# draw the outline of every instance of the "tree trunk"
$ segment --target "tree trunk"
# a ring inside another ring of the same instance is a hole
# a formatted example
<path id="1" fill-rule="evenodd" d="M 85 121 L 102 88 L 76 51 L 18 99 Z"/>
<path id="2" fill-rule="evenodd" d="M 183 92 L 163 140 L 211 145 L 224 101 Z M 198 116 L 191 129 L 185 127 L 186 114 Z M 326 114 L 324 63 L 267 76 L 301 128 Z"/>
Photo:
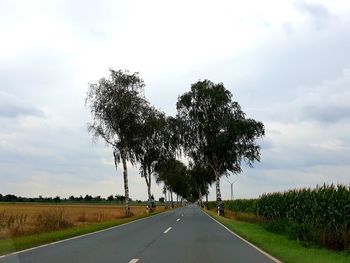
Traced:
<path id="1" fill-rule="evenodd" d="M 216 200 L 217 202 L 221 202 L 222 201 L 221 198 L 220 184 L 220 180 L 219 173 L 217 172 L 215 172 L 216 182 Z"/>
<path id="2" fill-rule="evenodd" d="M 202 209 L 202 194 L 200 190 L 199 191 L 199 204 Z"/>
<path id="3" fill-rule="evenodd" d="M 124 156 L 122 156 L 123 172 L 124 181 L 125 199 L 125 210 L 127 215 L 129 215 L 130 211 L 129 202 L 129 193 L 128 182 L 128 178 L 127 165 L 126 160 Z M 116 163 L 116 156 L 114 152 L 115 161 Z"/>
<path id="4" fill-rule="evenodd" d="M 148 168 L 148 174 L 146 175 L 145 176 L 147 186 L 148 196 L 148 201 L 149 207 L 151 211 L 153 210 L 151 196 L 152 196 L 151 191 L 151 170 L 152 169 Z"/>
<path id="5" fill-rule="evenodd" d="M 168 188 L 168 196 L 169 208 L 171 204 L 170 201 L 171 199 L 170 194 L 170 190 Z"/>
<path id="6" fill-rule="evenodd" d="M 173 194 L 172 190 L 170 190 L 171 202 L 171 207 L 173 208 L 174 207 L 173 198 Z"/>
<path id="7" fill-rule="evenodd" d="M 151 208 L 151 200 L 152 202 L 151 197 L 151 182 L 149 181 L 148 185 L 147 183 L 148 198 L 149 207 Z"/>
<path id="8" fill-rule="evenodd" d="M 167 191 L 165 185 L 163 189 L 164 196 L 165 210 L 167 207 Z"/>
<path id="9" fill-rule="evenodd" d="M 208 199 L 208 191 L 206 194 L 206 209 L 209 210 Z"/>
<path id="10" fill-rule="evenodd" d="M 221 198 L 220 183 L 220 177 L 218 172 L 215 172 L 216 182 L 216 199 L 217 203 L 218 215 L 224 215 L 224 208 L 223 203 Z"/>

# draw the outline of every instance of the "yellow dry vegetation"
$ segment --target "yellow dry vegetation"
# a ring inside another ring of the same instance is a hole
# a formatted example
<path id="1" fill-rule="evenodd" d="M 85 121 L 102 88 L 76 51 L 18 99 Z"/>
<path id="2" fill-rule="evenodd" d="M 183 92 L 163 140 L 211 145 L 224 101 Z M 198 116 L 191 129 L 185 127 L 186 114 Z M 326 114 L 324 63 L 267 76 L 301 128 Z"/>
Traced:
<path id="1" fill-rule="evenodd" d="M 66 204 L 62 205 L 50 204 L 0 204 L 0 239 L 10 238 L 16 236 L 21 236 L 35 233 L 39 233 L 57 230 L 85 224 L 91 224 L 101 222 L 110 221 L 127 217 L 123 206 L 103 205 L 95 205 L 89 204 L 85 205 L 77 204 Z M 141 215 L 146 213 L 146 206 L 131 206 L 129 216 Z M 157 207 L 155 211 L 164 210 L 164 207 Z"/>

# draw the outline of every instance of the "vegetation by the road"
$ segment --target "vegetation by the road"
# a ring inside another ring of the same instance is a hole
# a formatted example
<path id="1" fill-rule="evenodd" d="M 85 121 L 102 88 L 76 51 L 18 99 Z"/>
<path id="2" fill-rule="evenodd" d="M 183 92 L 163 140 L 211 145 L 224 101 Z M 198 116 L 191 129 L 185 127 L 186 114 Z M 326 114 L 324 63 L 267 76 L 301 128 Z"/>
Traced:
<path id="1" fill-rule="evenodd" d="M 39 204 L 20 204 L 0 204 L 0 240 L 28 235 L 54 231 L 63 229 L 72 228 L 78 226 L 88 225 L 126 218 L 125 207 L 121 206 L 101 205 L 81 205 L 77 204 L 73 205 L 61 205 Z M 146 206 L 133 206 L 131 209 L 131 216 L 143 216 L 146 212 Z M 158 206 L 156 211 L 164 210 L 164 206 Z"/>
<path id="2" fill-rule="evenodd" d="M 240 173 L 242 161 L 246 163 L 251 167 L 255 161 L 260 161 L 260 148 L 256 140 L 263 137 L 265 133 L 264 124 L 253 119 L 246 118 L 246 115 L 238 103 L 232 100 L 232 93 L 224 87 L 222 83 L 215 84 L 209 80 L 203 80 L 191 85 L 191 90 L 180 96 L 177 103 L 177 116 L 179 120 L 181 131 L 180 142 L 184 151 L 191 160 L 196 164 L 201 164 L 209 167 L 213 174 L 216 182 L 216 200 L 221 203 L 220 178 L 229 172 L 236 173 Z"/>
<path id="3" fill-rule="evenodd" d="M 123 218 L 119 217 L 114 217 L 118 219 L 110 219 L 111 214 L 108 216 L 110 220 L 104 221 L 93 221 L 86 223 L 78 223 L 70 226 L 70 227 L 57 230 L 53 230 L 44 232 L 40 232 L 22 236 L 14 236 L 0 239 L 0 255 L 2 255 L 21 250 L 69 238 L 89 233 L 108 228 L 130 222 L 139 219 L 160 213 L 164 211 L 164 207 L 158 207 L 154 212 L 150 213 L 145 213 L 145 207 L 131 207 L 131 212 L 137 214 L 125 218 L 125 212 L 117 211 L 119 212 L 114 211 L 114 212 L 124 216 Z M 86 216 L 86 219 L 93 219 L 89 217 L 94 215 L 88 212 L 87 214 L 81 214 L 81 216 Z M 116 211 L 117 210 L 126 209 L 123 207 L 117 207 Z M 108 211 L 113 210 L 112 207 L 108 206 Z M 103 215 L 97 211 L 95 215 Z M 70 215 L 73 217 L 77 215 Z M 77 208 L 81 211 L 81 209 Z"/>
<path id="4" fill-rule="evenodd" d="M 313 263 L 317 262 L 328 263 L 346 263 L 350 262 L 350 254 L 345 252 L 340 252 L 314 247 L 306 247 L 301 243 L 296 240 L 292 240 L 287 237 L 286 236 L 270 232 L 260 225 L 217 216 L 215 212 L 211 211 L 207 211 L 208 214 L 237 234 L 270 254 L 285 263 Z"/>
<path id="5" fill-rule="evenodd" d="M 116 167 L 121 163 L 123 168 L 125 197 L 125 204 L 128 208 L 129 192 L 127 162 L 139 167 L 140 174 L 145 179 L 149 203 L 152 209 L 153 197 L 151 188 L 152 176 L 156 175 L 157 183 L 163 182 L 164 186 L 164 192 L 174 192 L 182 198 L 194 200 L 208 193 L 208 185 L 216 181 L 216 191 L 217 201 L 221 202 L 220 178 L 229 172 L 240 173 L 242 161 L 252 166 L 254 162 L 260 161 L 260 148 L 256 140 L 264 136 L 265 131 L 263 123 L 246 117 L 238 102 L 234 101 L 232 93 L 224 87 L 222 83 L 214 83 L 209 80 L 199 81 L 191 85 L 190 91 L 179 96 L 176 106 L 177 110 L 176 117 L 168 116 L 163 112 L 151 105 L 144 95 L 145 84 L 138 74 L 127 71 L 110 69 L 110 75 L 106 78 L 101 78 L 98 82 L 89 84 L 86 100 L 86 104 L 90 110 L 92 117 L 89 129 L 95 139 L 100 138 L 113 149 L 114 162 Z M 199 167 L 211 172 L 211 176 L 196 176 L 196 172 L 188 172 L 182 173 L 173 160 L 182 155 L 186 155 L 190 160 L 190 168 Z M 184 179 L 172 178 L 157 176 L 161 171 L 170 167 L 174 171 L 172 175 Z M 184 183 L 179 187 L 179 180 Z M 175 185 L 168 182 L 175 182 Z"/>
<path id="6" fill-rule="evenodd" d="M 335 185 L 325 185 L 312 189 L 308 189 L 292 190 L 281 193 L 273 193 L 262 195 L 259 199 L 243 200 L 225 201 L 225 208 L 235 213 L 253 213 L 249 220 L 256 217 L 256 221 L 260 223 L 268 230 L 286 235 L 291 238 L 299 240 L 305 243 L 312 243 L 320 246 L 337 250 L 350 250 L 350 187 L 343 185 L 333 186 Z M 217 205 L 213 202 L 209 205 L 213 207 Z"/>

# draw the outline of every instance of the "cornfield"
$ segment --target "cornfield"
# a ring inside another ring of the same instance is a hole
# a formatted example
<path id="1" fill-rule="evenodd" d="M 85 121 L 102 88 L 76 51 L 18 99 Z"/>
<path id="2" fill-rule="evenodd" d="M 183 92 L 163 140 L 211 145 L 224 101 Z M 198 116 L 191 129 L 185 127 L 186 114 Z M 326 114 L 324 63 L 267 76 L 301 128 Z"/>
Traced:
<path id="1" fill-rule="evenodd" d="M 324 185 L 311 189 L 296 189 L 283 192 L 264 194 L 259 199 L 227 201 L 224 202 L 225 208 L 234 212 L 252 213 L 265 219 L 267 228 L 270 230 L 278 232 L 285 232 L 293 238 L 308 242 L 310 241 L 322 246 L 339 250 L 350 250 L 350 187 L 343 185 Z"/>

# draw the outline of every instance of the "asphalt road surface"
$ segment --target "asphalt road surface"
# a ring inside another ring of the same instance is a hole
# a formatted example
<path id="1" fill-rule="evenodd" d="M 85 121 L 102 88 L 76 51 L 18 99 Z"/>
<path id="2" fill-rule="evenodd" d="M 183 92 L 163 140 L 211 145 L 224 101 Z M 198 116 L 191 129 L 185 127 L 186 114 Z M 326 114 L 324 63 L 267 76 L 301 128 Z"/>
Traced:
<path id="1" fill-rule="evenodd" d="M 237 237 L 204 213 L 197 206 L 191 205 L 184 208 L 180 208 L 114 228 L 73 239 L 17 253 L 0 258 L 0 262 L 27 263 L 27 262 L 40 263 L 99 262 L 103 263 L 116 262 L 136 263 L 149 262 L 155 263 L 160 262 L 164 263 L 181 262 L 220 262 L 269 263 L 274 261 Z"/>

